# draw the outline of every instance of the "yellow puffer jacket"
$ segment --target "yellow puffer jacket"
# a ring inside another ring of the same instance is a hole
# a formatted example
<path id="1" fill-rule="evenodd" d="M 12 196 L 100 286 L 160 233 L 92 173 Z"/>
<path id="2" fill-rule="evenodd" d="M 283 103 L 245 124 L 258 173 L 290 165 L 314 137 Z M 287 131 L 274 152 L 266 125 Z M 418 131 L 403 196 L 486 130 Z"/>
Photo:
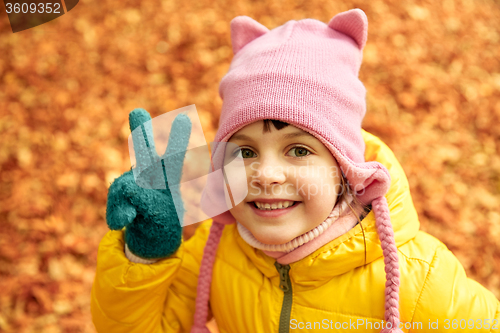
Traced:
<path id="1" fill-rule="evenodd" d="M 289 278 L 291 282 L 291 305 L 290 321 L 279 330 L 284 294 L 280 286 L 280 278 L 274 260 L 247 244 L 240 236 L 234 225 L 225 226 L 216 257 L 211 288 L 210 307 L 221 333 L 303 331 L 359 332 L 380 332 L 384 313 L 385 273 L 381 247 L 376 230 L 374 215 L 371 211 L 363 220 L 364 236 L 359 224 L 347 233 L 320 248 L 300 261 L 290 264 Z M 493 294 L 474 281 L 467 278 L 463 268 L 454 255 L 440 241 L 419 229 L 419 221 L 411 199 L 408 182 L 400 165 L 390 149 L 373 135 L 363 131 L 366 148 L 365 157 L 367 161 L 379 161 L 389 169 L 392 181 L 387 197 L 398 250 L 401 278 L 399 307 L 402 330 L 406 332 L 500 332 L 500 303 Z M 150 265 L 132 263 L 124 255 L 123 231 L 109 231 L 100 243 L 96 275 L 92 291 L 91 307 L 94 324 L 99 332 L 189 332 L 193 321 L 198 274 L 204 245 L 207 239 L 211 221 L 205 221 L 197 230 L 194 236 L 183 244 L 173 256 Z"/>

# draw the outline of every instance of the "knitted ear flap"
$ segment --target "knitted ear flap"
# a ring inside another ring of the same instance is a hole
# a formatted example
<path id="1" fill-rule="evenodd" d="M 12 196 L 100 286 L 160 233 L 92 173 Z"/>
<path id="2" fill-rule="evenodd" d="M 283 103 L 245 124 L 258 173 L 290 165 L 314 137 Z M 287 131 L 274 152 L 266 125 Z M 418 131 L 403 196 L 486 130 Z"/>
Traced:
<path id="1" fill-rule="evenodd" d="M 360 9 L 353 9 L 338 14 L 333 17 L 328 24 L 329 27 L 333 29 L 343 33 L 354 39 L 358 45 L 359 49 L 362 50 L 366 43 L 367 39 L 368 21 L 365 13 Z"/>
<path id="2" fill-rule="evenodd" d="M 268 32 L 269 32 L 269 29 L 258 22 L 247 16 L 239 16 L 234 18 L 231 22 L 231 36 L 233 52 L 235 55 L 242 48 L 247 44 L 255 39 Z"/>

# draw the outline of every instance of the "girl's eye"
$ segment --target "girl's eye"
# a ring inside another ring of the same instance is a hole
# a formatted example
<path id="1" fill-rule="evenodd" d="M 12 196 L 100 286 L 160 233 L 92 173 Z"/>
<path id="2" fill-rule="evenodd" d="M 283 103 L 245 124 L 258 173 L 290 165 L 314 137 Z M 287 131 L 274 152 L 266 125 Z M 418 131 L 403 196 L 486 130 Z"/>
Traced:
<path id="1" fill-rule="evenodd" d="M 307 156 L 312 153 L 308 149 L 301 147 L 294 147 L 288 152 L 292 152 L 295 156 L 296 157 L 303 157 Z"/>
<path id="2" fill-rule="evenodd" d="M 247 158 L 253 158 L 255 154 L 252 150 L 244 148 L 242 148 L 241 151 L 242 156 L 244 159 Z"/>

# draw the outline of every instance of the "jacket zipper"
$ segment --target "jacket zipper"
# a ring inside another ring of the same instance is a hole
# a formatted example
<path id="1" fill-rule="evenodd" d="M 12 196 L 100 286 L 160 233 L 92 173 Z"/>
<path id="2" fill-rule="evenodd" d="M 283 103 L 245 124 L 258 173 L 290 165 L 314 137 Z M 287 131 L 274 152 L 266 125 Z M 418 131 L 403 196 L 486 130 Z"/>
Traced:
<path id="1" fill-rule="evenodd" d="M 275 261 L 275 266 L 279 273 L 280 279 L 280 283 L 279 288 L 284 292 L 284 296 L 281 311 L 279 325 L 279 333 L 288 333 L 289 329 L 293 298 L 291 281 L 289 275 L 290 265 L 282 265 Z"/>

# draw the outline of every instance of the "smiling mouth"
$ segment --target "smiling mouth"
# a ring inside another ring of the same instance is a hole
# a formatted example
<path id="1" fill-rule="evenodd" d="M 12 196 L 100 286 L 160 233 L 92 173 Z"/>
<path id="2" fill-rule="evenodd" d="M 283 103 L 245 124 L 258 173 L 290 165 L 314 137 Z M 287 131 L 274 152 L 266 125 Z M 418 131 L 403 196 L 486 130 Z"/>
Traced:
<path id="1" fill-rule="evenodd" d="M 294 206 L 298 203 L 300 202 L 296 201 L 287 201 L 276 203 L 271 204 L 267 203 L 259 203 L 255 201 L 251 203 L 255 208 L 263 211 L 280 210 L 286 209 Z"/>

